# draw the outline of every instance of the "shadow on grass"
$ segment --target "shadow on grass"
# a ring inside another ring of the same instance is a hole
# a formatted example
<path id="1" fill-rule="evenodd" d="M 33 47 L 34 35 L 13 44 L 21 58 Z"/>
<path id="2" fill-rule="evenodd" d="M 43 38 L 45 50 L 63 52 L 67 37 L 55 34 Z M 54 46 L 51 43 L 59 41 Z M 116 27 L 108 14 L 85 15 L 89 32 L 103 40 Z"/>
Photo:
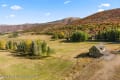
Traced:
<path id="1" fill-rule="evenodd" d="M 50 57 L 51 56 L 33 56 L 26 54 L 21 53 L 19 52 L 20 53 L 16 52 L 10 52 L 13 53 L 8 55 L 11 56 L 23 59 L 30 59 L 35 60 L 39 59 L 40 60 Z"/>
<path id="2" fill-rule="evenodd" d="M 90 56 L 88 52 L 87 53 L 83 53 L 78 55 L 75 57 L 73 58 L 95 58 L 91 56 Z"/>
<path id="3" fill-rule="evenodd" d="M 70 41 L 63 39 L 65 40 L 61 40 L 60 43 L 81 43 L 79 42 L 75 42 L 68 40 Z M 84 40 L 83 42 L 85 42 Z"/>
<path id="4" fill-rule="evenodd" d="M 120 44 L 120 42 L 107 42 L 107 44 Z"/>
<path id="5" fill-rule="evenodd" d="M 93 40 L 88 40 L 86 41 L 82 41 L 85 42 L 96 42 L 101 43 L 114 44 L 120 44 L 120 42 L 115 42 L 105 41 Z M 75 42 L 68 40 L 64 39 L 59 42 L 63 43 L 61 42 L 66 43 L 81 43 L 79 42 Z"/>

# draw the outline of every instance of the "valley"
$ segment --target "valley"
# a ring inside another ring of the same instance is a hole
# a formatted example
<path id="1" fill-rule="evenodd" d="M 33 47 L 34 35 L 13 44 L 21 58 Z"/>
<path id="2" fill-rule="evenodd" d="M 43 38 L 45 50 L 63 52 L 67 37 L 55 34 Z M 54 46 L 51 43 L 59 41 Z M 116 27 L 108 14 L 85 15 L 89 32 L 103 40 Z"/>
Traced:
<path id="1" fill-rule="evenodd" d="M 65 79 L 72 80 L 68 78 L 70 78 L 77 72 L 81 72 L 79 76 L 75 76 L 77 77 L 73 79 L 76 80 L 80 80 L 84 78 L 84 80 L 88 80 L 88 78 L 91 80 L 97 80 L 96 78 L 100 75 L 98 74 L 103 74 L 102 69 L 106 69 L 103 71 L 105 71 L 110 68 L 106 66 L 113 66 L 112 69 L 118 69 L 115 67 L 119 67 L 119 63 L 113 64 L 117 61 L 119 61 L 119 54 L 118 56 L 117 54 L 118 58 L 109 61 L 105 61 L 103 60 L 99 62 L 96 63 L 97 59 L 93 58 L 85 57 L 75 57 L 81 54 L 87 53 L 90 47 L 97 44 L 100 44 L 101 42 L 89 42 L 74 43 L 70 43 L 62 42 L 62 40 L 51 40 L 51 36 L 45 35 L 23 35 L 16 38 L 15 39 L 37 39 L 44 40 L 55 50 L 55 54 L 52 54 L 51 57 L 49 57 L 41 59 L 29 59 L 24 57 L 14 56 L 11 54 L 15 54 L 7 51 L 0 51 L 0 70 L 1 80 L 22 80 L 20 79 L 29 80 L 63 80 Z M 106 42 L 102 42 L 102 43 L 104 43 L 106 47 L 110 50 L 114 50 L 118 48 L 119 48 L 119 44 L 115 43 Z M 11 39 L 11 38 L 7 38 L 5 35 L 0 37 L 2 37 L 2 39 Z M 119 75 L 114 72 L 111 74 L 116 76 Z M 111 78 L 109 78 L 105 80 L 109 80 Z M 114 78 L 116 79 L 117 78 L 113 76 L 113 78 Z M 88 67 L 86 66 L 89 65 Z M 102 79 L 97 79 L 100 80 Z M 12 38 L 13 39 L 15 38 Z M 111 68 L 110 69 L 111 71 Z"/>
<path id="2" fill-rule="evenodd" d="M 31 23 L 27 23 L 12 25 L 8 24 L 0 25 L 0 80 L 119 80 L 120 78 L 120 68 L 119 70 L 120 64 L 120 8 L 114 8 L 116 9 L 104 10 L 100 11 L 88 16 L 82 18 L 78 17 L 68 17 L 66 18 L 44 23 Z M 43 20 L 43 22 L 48 20 L 52 18 L 49 17 L 52 16 L 56 13 L 53 13 L 53 15 L 49 12 L 44 15 L 38 17 L 41 17 L 35 21 Z M 6 19 L 11 18 L 14 22 L 15 15 L 11 15 L 6 17 Z M 28 18 L 32 21 L 34 16 L 38 15 L 37 12 L 33 14 L 32 14 L 31 18 Z M 105 4 L 98 8 L 107 7 L 111 5 L 109 4 Z M 16 5 L 13 7 L 9 7 L 11 8 L 18 9 L 23 9 Z M 64 2 L 64 5 L 69 3 L 73 1 L 66 1 L 68 2 Z M 3 4 L 2 7 L 7 7 L 8 5 Z M 44 16 L 46 16 L 45 19 L 40 19 Z M 29 17 L 26 14 L 25 18 Z M 38 7 L 34 9 L 37 11 Z M 34 11 L 30 11 L 30 13 L 35 11 L 33 10 Z"/>

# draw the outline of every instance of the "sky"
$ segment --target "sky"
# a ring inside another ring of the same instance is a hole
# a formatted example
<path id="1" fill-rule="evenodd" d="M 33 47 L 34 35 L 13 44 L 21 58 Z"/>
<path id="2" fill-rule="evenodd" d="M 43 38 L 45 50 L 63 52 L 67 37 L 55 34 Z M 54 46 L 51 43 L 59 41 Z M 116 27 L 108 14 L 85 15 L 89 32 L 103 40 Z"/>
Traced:
<path id="1" fill-rule="evenodd" d="M 0 24 L 18 24 L 35 23 L 43 23 L 58 20 L 69 17 L 78 17 L 83 18 L 92 14 L 106 10 L 117 8 L 120 8 L 120 0 L 0 0 Z"/>

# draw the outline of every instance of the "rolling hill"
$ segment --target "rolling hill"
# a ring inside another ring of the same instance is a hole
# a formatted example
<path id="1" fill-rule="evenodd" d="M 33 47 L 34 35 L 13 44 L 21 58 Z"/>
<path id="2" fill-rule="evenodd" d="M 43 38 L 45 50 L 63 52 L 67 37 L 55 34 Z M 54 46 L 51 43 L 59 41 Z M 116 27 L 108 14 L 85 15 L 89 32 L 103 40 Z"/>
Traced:
<path id="1" fill-rule="evenodd" d="M 14 25 L 0 25 L 0 31 L 1 33 L 6 32 L 10 32 L 19 31 L 30 30 L 34 30 L 35 32 L 36 28 L 38 30 L 39 29 L 40 30 L 49 28 L 54 27 L 61 27 L 67 25 L 76 20 L 79 20 L 81 18 L 74 17 L 71 17 L 67 18 L 60 20 L 55 21 L 46 23 L 43 23 L 39 24 L 41 23 L 32 24 L 28 24 Z"/>
<path id="2" fill-rule="evenodd" d="M 108 23 L 120 23 L 120 8 L 115 9 L 109 10 L 108 10 L 100 12 L 94 14 L 84 18 L 80 20 L 77 20 L 72 23 L 73 25 L 76 24 L 95 24 Z"/>
<path id="3" fill-rule="evenodd" d="M 96 13 L 87 17 L 80 19 L 82 18 L 75 17 L 71 17 L 60 20 L 55 21 L 46 23 L 39 24 L 41 23 L 35 24 L 30 24 L 14 25 L 0 25 L 0 32 L 12 32 L 21 30 L 36 31 L 45 31 L 43 32 L 47 31 L 52 28 L 57 28 L 55 29 L 59 28 L 58 29 L 63 27 L 67 25 L 73 25 L 71 26 L 79 25 L 83 24 L 81 25 L 90 24 L 110 24 L 108 23 L 113 24 L 120 24 L 120 8 L 115 9 L 109 10 L 108 10 Z"/>

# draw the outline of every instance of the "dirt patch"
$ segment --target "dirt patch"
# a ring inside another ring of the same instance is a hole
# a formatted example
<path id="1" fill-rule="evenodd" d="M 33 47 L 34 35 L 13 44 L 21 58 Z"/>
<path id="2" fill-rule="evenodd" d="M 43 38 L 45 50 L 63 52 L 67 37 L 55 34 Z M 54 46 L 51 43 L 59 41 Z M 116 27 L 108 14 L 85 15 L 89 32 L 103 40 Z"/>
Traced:
<path id="1" fill-rule="evenodd" d="M 116 74 L 116 67 L 119 67 L 120 65 L 120 55 L 116 55 L 112 54 L 111 55 L 102 57 L 102 58 L 95 60 L 93 60 L 90 64 L 83 66 L 85 68 L 81 69 L 77 69 L 79 70 L 73 73 L 70 74 L 72 75 L 65 79 L 66 80 L 111 80 L 112 77 L 114 77 L 112 76 Z M 75 67 L 80 68 L 80 66 L 76 65 L 75 66 Z"/>
<path id="2" fill-rule="evenodd" d="M 120 56 L 118 55 L 116 56 L 111 60 L 107 60 L 103 62 L 103 67 L 101 69 L 96 72 L 95 73 L 89 80 L 110 80 L 111 76 L 114 75 L 115 71 L 115 68 L 118 66 L 120 66 Z"/>

